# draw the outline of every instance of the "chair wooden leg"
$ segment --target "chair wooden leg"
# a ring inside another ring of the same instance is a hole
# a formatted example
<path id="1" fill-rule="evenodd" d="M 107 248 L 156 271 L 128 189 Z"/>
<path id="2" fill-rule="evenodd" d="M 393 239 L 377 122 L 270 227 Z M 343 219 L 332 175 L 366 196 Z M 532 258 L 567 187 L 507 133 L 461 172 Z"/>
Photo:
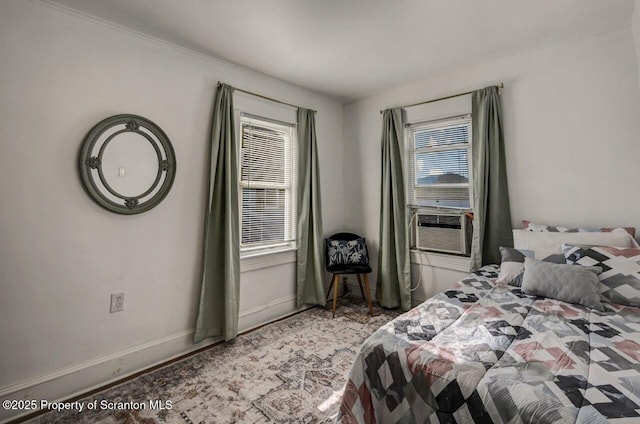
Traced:
<path id="1" fill-rule="evenodd" d="M 370 291 L 368 276 L 365 272 L 364 276 L 364 280 L 366 291 L 370 314 L 372 316 L 374 315 L 371 298 Z"/>
<path id="2" fill-rule="evenodd" d="M 366 299 L 362 284 L 361 277 L 361 275 L 360 274 L 356 274 L 360 289 L 362 295 L 362 299 L 364 300 Z"/>
<path id="3" fill-rule="evenodd" d="M 339 276 L 338 274 L 334 274 L 333 281 L 332 285 L 333 285 L 334 296 L 333 301 L 333 314 L 332 318 L 335 318 L 335 314 L 337 303 L 338 294 L 339 288 Z"/>
<path id="4" fill-rule="evenodd" d="M 328 290 L 326 295 L 325 300 L 327 300 L 329 299 L 329 295 L 333 286 L 335 277 L 338 274 L 332 274 L 332 276 Z"/>

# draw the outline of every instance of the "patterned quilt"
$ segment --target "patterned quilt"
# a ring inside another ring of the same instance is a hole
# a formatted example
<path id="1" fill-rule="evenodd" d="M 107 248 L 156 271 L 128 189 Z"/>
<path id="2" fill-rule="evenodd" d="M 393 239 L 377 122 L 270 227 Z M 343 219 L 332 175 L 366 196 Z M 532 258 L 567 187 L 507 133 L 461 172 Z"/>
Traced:
<path id="1" fill-rule="evenodd" d="M 640 423 L 640 309 L 608 304 L 603 312 L 551 299 L 524 295 L 518 287 L 493 285 L 493 281 L 497 276 L 497 267 L 487 266 L 456 284 L 451 290 L 439 294 L 382 327 L 365 341 L 354 363 L 343 395 L 338 419 L 340 423 L 394 424 L 400 423 Z"/>

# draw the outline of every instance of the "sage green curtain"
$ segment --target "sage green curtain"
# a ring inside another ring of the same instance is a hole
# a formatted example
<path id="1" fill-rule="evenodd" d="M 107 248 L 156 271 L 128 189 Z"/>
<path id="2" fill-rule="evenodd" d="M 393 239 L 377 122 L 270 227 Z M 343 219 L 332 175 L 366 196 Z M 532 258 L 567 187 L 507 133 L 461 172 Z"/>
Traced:
<path id="1" fill-rule="evenodd" d="M 405 311 L 411 308 L 409 243 L 406 208 L 404 177 L 402 165 L 402 159 L 404 144 L 403 110 L 399 108 L 384 110 L 383 115 L 382 144 L 382 166 L 379 249 L 378 262 L 378 275 L 376 293 L 376 297 L 380 305 L 387 308 L 401 307 Z"/>
<path id="2" fill-rule="evenodd" d="M 297 307 L 307 304 L 325 305 L 326 301 L 323 286 L 324 260 L 324 245 L 321 209 L 320 181 L 314 111 L 307 109 L 299 108 L 297 114 L 298 152 L 297 209 Z"/>
<path id="3" fill-rule="evenodd" d="M 472 95 L 472 150 L 473 172 L 473 207 L 474 211 L 473 232 L 471 255 L 471 266 L 473 271 L 487 264 L 500 264 L 501 258 L 499 246 L 513 246 L 512 228 L 507 179 L 507 175 L 500 96 L 497 86 L 492 86 L 475 91 Z"/>
<path id="4" fill-rule="evenodd" d="M 234 126 L 233 87 L 219 83 L 215 101 L 211 135 L 209 195 L 205 221 L 203 273 L 199 308 L 194 336 L 194 344 L 206 338 L 222 335 L 226 341 L 235 338 L 238 331 L 239 286 L 240 274 L 239 249 L 238 172 L 238 149 Z"/>

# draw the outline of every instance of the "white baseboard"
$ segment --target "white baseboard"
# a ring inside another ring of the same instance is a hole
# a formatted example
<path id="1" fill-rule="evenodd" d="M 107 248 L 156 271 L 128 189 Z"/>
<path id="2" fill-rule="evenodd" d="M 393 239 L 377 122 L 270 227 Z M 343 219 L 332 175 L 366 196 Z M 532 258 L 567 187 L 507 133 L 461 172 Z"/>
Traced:
<path id="1" fill-rule="evenodd" d="M 0 399 L 59 401 L 76 397 L 145 370 L 220 341 L 221 337 L 211 338 L 193 346 L 193 330 L 186 330 L 109 355 L 52 372 L 38 377 L 0 388 Z M 239 318 L 239 330 L 243 332 L 290 315 L 296 311 L 296 297 L 281 298 L 259 308 L 241 312 Z M 32 413 L 35 411 L 10 411 L 0 408 L 0 424 Z"/>
<path id="2" fill-rule="evenodd" d="M 360 298 L 362 297 L 357 283 L 348 282 L 347 284 L 350 290 L 356 297 Z M 428 300 L 415 295 L 413 292 L 411 295 L 411 306 L 414 307 Z M 375 293 L 375 288 L 371 288 L 371 297 L 373 302 L 377 301 L 375 297 L 376 291 Z"/>
<path id="3" fill-rule="evenodd" d="M 357 282 L 349 281 L 348 280 L 347 285 L 352 294 L 359 298 L 363 297 L 362 296 L 358 285 Z M 412 293 L 411 298 L 412 308 L 422 303 L 426 300 L 419 297 Z M 372 301 L 376 302 L 375 301 L 376 297 L 375 296 L 376 294 L 375 287 L 370 287 Z"/>
<path id="4" fill-rule="evenodd" d="M 412 303 L 412 307 L 414 307 L 426 301 L 428 299 L 424 299 L 420 297 L 412 295 L 412 300 L 411 298 Z"/>
<path id="5" fill-rule="evenodd" d="M 347 285 L 348 288 L 352 294 L 359 298 L 363 298 L 359 287 L 357 281 L 352 281 L 348 280 Z M 376 302 L 376 288 L 370 286 L 370 291 L 372 302 Z M 364 287 L 364 282 L 363 284 L 363 289 Z M 342 288 L 342 283 L 341 286 Z"/>
<path id="6" fill-rule="evenodd" d="M 266 323 L 271 322 L 291 314 L 297 310 L 296 305 L 296 296 L 291 296 L 293 297 L 282 298 L 269 303 L 263 306 L 239 313 L 239 322 L 238 326 L 241 332 L 249 330 Z"/>
<path id="7" fill-rule="evenodd" d="M 358 298 L 362 297 L 359 286 L 358 286 L 357 282 L 347 281 L 347 285 L 352 294 Z M 416 296 L 412 292 L 411 297 L 412 308 L 422 303 L 426 300 Z M 376 294 L 375 287 L 370 287 L 372 301 L 376 302 L 375 301 L 376 297 L 375 296 Z"/>

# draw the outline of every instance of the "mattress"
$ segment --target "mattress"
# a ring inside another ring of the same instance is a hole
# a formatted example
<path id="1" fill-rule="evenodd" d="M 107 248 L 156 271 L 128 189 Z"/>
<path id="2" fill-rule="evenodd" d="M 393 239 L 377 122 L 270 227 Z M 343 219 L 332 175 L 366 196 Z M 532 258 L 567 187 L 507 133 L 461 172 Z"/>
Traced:
<path id="1" fill-rule="evenodd" d="M 337 421 L 343 423 L 603 423 L 640 423 L 640 309 L 606 303 L 604 312 L 556 300 L 525 295 L 518 287 L 494 285 L 498 267 L 487 266 L 455 284 L 453 288 L 437 295 L 380 328 L 363 343 L 348 378 Z"/>

